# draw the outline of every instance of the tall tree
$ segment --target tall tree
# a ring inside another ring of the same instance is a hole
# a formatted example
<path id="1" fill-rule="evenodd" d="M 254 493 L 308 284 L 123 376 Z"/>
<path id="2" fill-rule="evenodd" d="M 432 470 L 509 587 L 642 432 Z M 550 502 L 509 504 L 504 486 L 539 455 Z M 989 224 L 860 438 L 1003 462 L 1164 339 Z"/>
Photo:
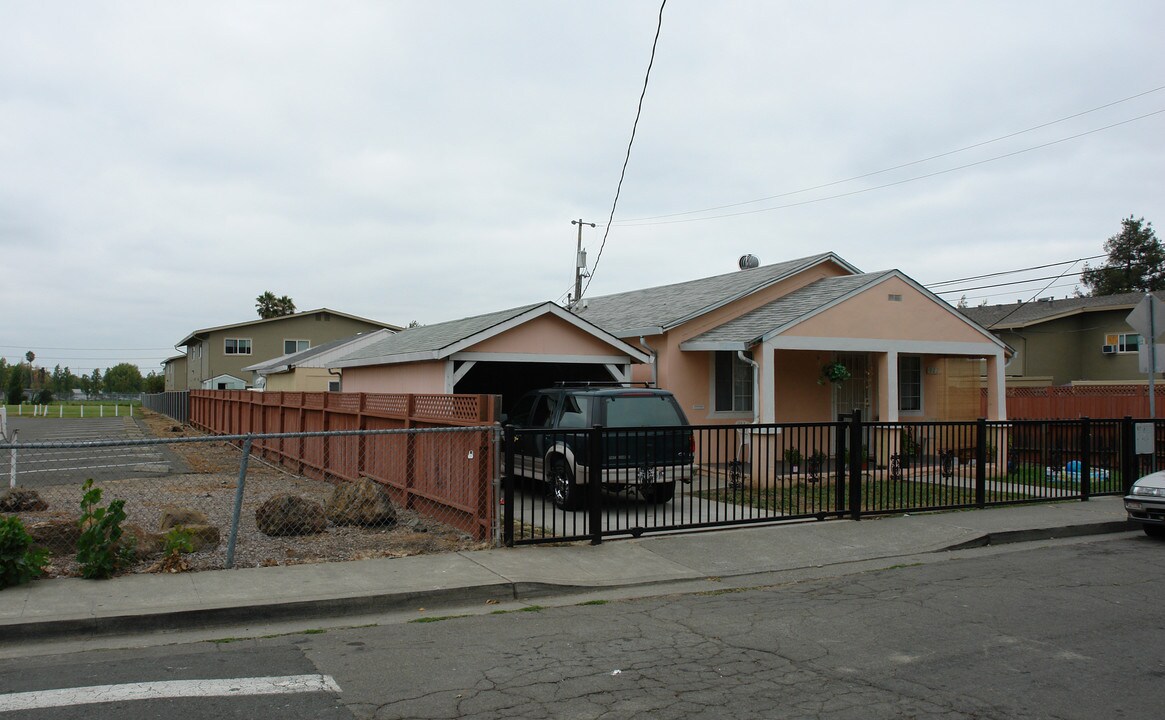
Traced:
<path id="1" fill-rule="evenodd" d="M 8 404 L 20 404 L 23 400 L 23 379 L 22 366 L 18 365 L 14 366 L 9 374 L 9 380 L 6 390 L 6 400 Z"/>
<path id="2" fill-rule="evenodd" d="M 107 393 L 124 393 L 141 392 L 143 381 L 139 368 L 131 363 L 120 363 L 111 367 L 105 372 L 103 386 Z"/>
<path id="3" fill-rule="evenodd" d="M 256 298 L 256 309 L 259 315 L 263 319 L 268 319 L 293 314 L 297 310 L 293 301 L 288 295 L 277 297 L 270 291 L 266 291 Z"/>
<path id="4" fill-rule="evenodd" d="M 143 380 L 143 392 L 154 394 L 164 392 L 165 388 L 165 376 L 151 371 Z"/>
<path id="5" fill-rule="evenodd" d="M 1104 249 L 1108 256 L 1104 264 L 1093 269 L 1086 264 L 1080 279 L 1093 296 L 1113 295 L 1132 292 L 1147 292 L 1165 289 L 1165 248 L 1155 234 L 1151 222 L 1146 222 L 1143 217 L 1135 220 L 1131 215 L 1122 221 L 1122 231 L 1105 242 Z"/>

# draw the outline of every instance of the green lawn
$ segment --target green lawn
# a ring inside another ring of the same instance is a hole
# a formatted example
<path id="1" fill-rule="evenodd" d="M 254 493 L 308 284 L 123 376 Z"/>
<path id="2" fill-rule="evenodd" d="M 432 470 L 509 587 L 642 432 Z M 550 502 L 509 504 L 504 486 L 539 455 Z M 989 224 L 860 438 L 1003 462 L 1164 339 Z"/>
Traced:
<path id="1" fill-rule="evenodd" d="M 36 406 L 32 404 L 16 405 L 5 405 L 9 418 L 42 418 L 48 419 L 71 418 L 88 418 L 126 416 L 132 411 L 134 416 L 140 415 L 140 401 L 95 401 L 80 401 L 54 402 L 44 406 Z"/>
<path id="2" fill-rule="evenodd" d="M 745 487 L 737 490 L 721 489 L 702 492 L 699 496 L 719 502 L 746 505 L 790 515 L 806 515 L 833 511 L 835 507 L 835 484 L 829 480 L 817 483 L 798 483 L 763 489 Z M 941 484 L 912 482 L 908 480 L 875 479 L 862 482 L 862 511 L 867 512 L 932 507 L 950 507 L 972 505 L 976 502 L 974 489 Z M 987 491 L 986 502 L 991 503 L 1031 499 L 1030 495 L 1011 492 Z"/>
<path id="3" fill-rule="evenodd" d="M 1058 476 L 1049 476 L 1047 467 L 1033 464 L 1019 464 L 1005 476 L 990 477 L 987 481 L 1005 483 L 1014 486 L 1049 489 L 1079 489 L 1079 480 L 1063 472 Z M 1090 489 L 1092 493 L 1118 492 L 1123 489 L 1123 480 L 1119 470 L 1109 470 L 1107 478 L 1097 477 L 1100 473 L 1094 470 Z"/>

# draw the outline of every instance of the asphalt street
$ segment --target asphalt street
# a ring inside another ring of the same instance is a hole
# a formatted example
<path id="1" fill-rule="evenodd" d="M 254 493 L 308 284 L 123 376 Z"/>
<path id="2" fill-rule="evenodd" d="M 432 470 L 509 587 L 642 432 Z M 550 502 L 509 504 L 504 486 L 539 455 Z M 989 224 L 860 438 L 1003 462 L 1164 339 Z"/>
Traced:
<path id="1" fill-rule="evenodd" d="M 1165 544 L 1134 533 L 965 549 L 871 572 L 839 567 L 830 575 L 769 586 L 636 599 L 597 599 L 554 606 L 527 605 L 491 615 L 489 606 L 453 613 L 410 612 L 412 623 L 386 619 L 364 626 L 244 640 L 224 632 L 219 641 L 145 648 L 128 635 L 119 649 L 41 654 L 31 646 L 28 655 L 0 660 L 0 693 L 32 693 L 58 688 L 155 683 L 176 679 L 233 679 L 240 691 L 229 697 L 123 700 L 61 708 L 0 711 L 0 718 L 140 718 L 164 716 L 282 718 L 352 717 L 357 718 L 974 718 L 981 720 L 1158 717 L 1160 680 L 1165 673 L 1165 624 L 1156 618 L 1165 575 L 1156 572 Z M 332 685 L 293 694 L 254 696 L 245 680 L 289 676 L 326 678 Z"/>

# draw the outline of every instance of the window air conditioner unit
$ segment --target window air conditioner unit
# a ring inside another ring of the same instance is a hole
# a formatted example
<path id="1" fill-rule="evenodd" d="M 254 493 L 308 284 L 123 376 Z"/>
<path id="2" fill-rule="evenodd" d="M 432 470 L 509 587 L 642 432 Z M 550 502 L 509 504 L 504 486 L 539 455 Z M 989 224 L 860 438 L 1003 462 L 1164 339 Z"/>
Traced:
<path id="1" fill-rule="evenodd" d="M 1113 345 L 1106 344 L 1102 346 L 1102 354 L 1115 354 L 1117 351 L 1117 346 Z"/>

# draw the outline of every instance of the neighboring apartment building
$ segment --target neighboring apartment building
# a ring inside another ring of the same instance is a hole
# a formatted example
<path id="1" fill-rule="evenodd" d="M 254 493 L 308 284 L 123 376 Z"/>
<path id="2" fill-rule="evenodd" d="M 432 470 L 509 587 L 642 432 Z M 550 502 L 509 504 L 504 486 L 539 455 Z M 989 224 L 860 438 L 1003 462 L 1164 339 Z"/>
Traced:
<path id="1" fill-rule="evenodd" d="M 175 347 L 185 347 L 185 387 L 175 378 L 173 388 L 169 381 L 181 364 L 167 360 L 167 389 L 244 389 L 250 386 L 251 373 L 243 369 L 257 362 L 305 350 L 332 341 L 382 329 L 397 331 L 400 327 L 327 309 L 321 308 L 290 315 L 195 330 L 177 343 Z"/>
<path id="2" fill-rule="evenodd" d="M 189 389 L 188 383 L 187 360 L 187 356 L 183 354 L 170 357 L 162 362 L 165 387 L 165 391 L 180 391 Z"/>
<path id="3" fill-rule="evenodd" d="M 1016 351 L 1004 370 L 1008 386 L 1039 386 L 1115 382 L 1143 382 L 1148 378 L 1139 370 L 1138 351 L 1144 339 L 1126 322 L 1127 316 L 1144 297 L 1143 292 L 1122 295 L 1039 300 L 1035 302 L 962 308 L 962 313 L 993 333 Z M 1156 296 L 1165 300 L 1165 293 L 1159 291 Z"/>

